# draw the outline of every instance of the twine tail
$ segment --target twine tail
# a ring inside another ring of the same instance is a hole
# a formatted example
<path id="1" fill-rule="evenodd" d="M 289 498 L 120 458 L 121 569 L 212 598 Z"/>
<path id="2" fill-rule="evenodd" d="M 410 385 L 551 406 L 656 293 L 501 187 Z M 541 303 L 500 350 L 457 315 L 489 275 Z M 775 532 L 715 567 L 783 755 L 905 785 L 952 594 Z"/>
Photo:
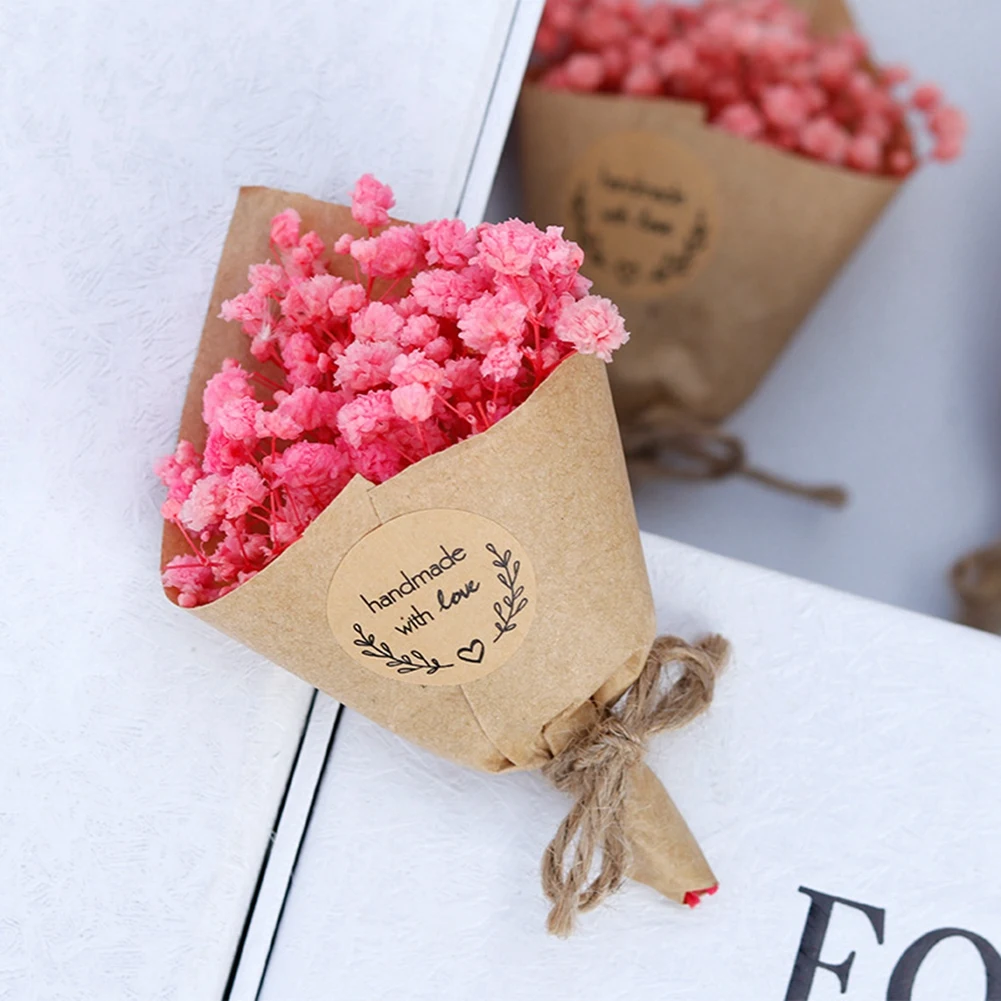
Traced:
<path id="1" fill-rule="evenodd" d="M 745 443 L 738 437 L 673 408 L 661 405 L 649 410 L 634 423 L 623 429 L 623 445 L 631 467 L 641 472 L 688 480 L 717 480 L 737 475 L 744 476 L 777 491 L 836 508 L 844 507 L 849 499 L 845 488 L 834 484 L 810 485 L 753 466 L 748 462 Z"/>
<path id="2" fill-rule="evenodd" d="M 952 569 L 952 581 L 962 605 L 961 620 L 964 624 L 990 632 L 1001 633 L 1001 541 L 994 545 L 975 551 L 958 561 Z"/>
<path id="3" fill-rule="evenodd" d="M 736 472 L 775 490 L 838 509 L 844 508 L 848 504 L 849 496 L 845 487 L 835 484 L 808 485 L 746 464 Z"/>
<path id="4" fill-rule="evenodd" d="M 633 858 L 626 824 L 629 798 L 638 769 L 643 768 L 647 740 L 656 733 L 685 726 L 708 708 L 712 700 L 715 683 L 729 656 L 729 644 L 722 637 L 712 636 L 693 646 L 673 636 L 656 639 L 642 671 L 614 708 L 603 707 L 594 725 L 578 734 L 542 771 L 557 787 L 574 797 L 574 804 L 542 856 L 542 888 L 552 905 L 546 925 L 550 932 L 564 938 L 572 932 L 577 914 L 594 908 L 622 885 Z M 662 682 L 662 669 L 673 664 L 683 669 L 680 678 L 664 693 Z M 595 876 L 590 875 L 600 854 Z M 693 887 L 702 892 L 709 888 Z"/>

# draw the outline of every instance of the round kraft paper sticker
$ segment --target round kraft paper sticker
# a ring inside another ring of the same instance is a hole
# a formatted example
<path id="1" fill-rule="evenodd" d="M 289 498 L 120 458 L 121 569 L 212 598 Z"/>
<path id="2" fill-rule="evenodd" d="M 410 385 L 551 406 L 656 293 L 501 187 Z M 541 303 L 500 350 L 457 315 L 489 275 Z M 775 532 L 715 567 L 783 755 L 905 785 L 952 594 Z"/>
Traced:
<path id="1" fill-rule="evenodd" d="M 349 550 L 336 570 L 328 592 L 327 616 L 331 629 L 343 649 L 352 659 L 382 676 L 422 685 L 455 685 L 477 680 L 502 666 L 518 650 L 531 626 L 537 603 L 536 580 L 529 556 L 514 535 L 486 517 L 459 510 L 433 509 L 406 514 L 389 521 L 362 538 Z"/>
<path id="2" fill-rule="evenodd" d="M 646 299 L 666 297 L 688 283 L 711 257 L 718 226 L 715 187 L 707 169 L 689 148 L 665 137 L 648 132 L 622 132 L 608 135 L 587 150 L 570 172 L 567 187 L 566 235 L 580 245 L 586 255 L 583 270 L 603 294 Z"/>

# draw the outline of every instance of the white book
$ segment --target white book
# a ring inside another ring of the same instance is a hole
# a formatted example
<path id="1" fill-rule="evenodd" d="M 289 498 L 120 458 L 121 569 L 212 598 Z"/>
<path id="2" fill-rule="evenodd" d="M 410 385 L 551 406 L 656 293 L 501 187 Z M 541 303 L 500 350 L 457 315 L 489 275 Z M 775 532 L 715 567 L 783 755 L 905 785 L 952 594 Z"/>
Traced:
<path id="1" fill-rule="evenodd" d="M 1001 772 L 1001 640 L 647 536 L 644 542 L 661 628 L 690 638 L 718 630 L 731 639 L 736 654 L 708 714 L 685 731 L 654 738 L 649 759 L 682 809 L 720 879 L 720 891 L 694 910 L 681 909 L 636 883 L 581 920 L 575 937 L 562 942 L 543 931 L 547 907 L 539 887 L 539 857 L 569 804 L 536 774 L 483 775 L 441 760 L 346 710 L 284 909 L 261 1000 L 422 1001 L 607 1001 L 833 1001 L 968 1001 L 1001 995 L 1001 855 L 997 847 L 1001 818 L 996 779 Z"/>
<path id="2" fill-rule="evenodd" d="M 281 806 L 291 832 L 305 817 L 334 716 L 327 700 L 302 736 L 314 694 L 308 686 L 168 605 L 157 582 L 162 491 L 151 472 L 152 460 L 172 449 L 187 380 L 229 220 L 240 184 L 272 185 L 344 202 L 357 176 L 371 171 L 395 188 L 400 217 L 481 216 L 518 89 L 542 0 L 401 0 L 385 3 L 255 0 L 225 5 L 185 0 L 160 5 L 97 0 L 81 5 L 7 4 L 1 13 L 0 240 L 6 274 L 0 293 L 4 570 L 0 590 L 0 999 L 219 999 L 267 951 L 273 928 L 253 938 L 246 924 L 265 859 L 274 875 L 295 858 L 271 833 Z M 284 795 L 297 753 L 300 779 Z M 245 964 L 233 965 L 242 941 Z"/>

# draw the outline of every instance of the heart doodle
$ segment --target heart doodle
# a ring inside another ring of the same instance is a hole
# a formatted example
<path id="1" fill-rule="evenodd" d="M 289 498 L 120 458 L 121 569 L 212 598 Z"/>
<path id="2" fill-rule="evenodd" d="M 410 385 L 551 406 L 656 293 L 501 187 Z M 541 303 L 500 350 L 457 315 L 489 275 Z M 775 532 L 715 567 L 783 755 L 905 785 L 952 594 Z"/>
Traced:
<path id="1" fill-rule="evenodd" d="M 457 658 L 464 661 L 475 664 L 481 663 L 485 655 L 485 644 L 478 638 L 471 641 L 468 646 L 459 648 L 456 652 Z"/>

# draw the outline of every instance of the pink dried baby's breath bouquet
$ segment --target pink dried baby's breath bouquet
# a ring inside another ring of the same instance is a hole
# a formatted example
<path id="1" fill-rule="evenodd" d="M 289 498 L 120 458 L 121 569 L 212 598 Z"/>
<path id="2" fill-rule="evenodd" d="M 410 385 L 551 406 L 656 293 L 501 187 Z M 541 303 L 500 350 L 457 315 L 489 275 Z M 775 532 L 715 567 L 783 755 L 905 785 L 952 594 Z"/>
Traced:
<path id="1" fill-rule="evenodd" d="M 243 188 L 237 198 L 182 412 L 178 448 L 158 468 L 168 490 L 160 565 L 166 593 L 175 603 L 387 729 L 451 760 L 489 772 L 539 768 L 577 802 L 545 853 L 543 879 L 551 932 L 569 934 L 579 910 L 592 908 L 631 875 L 680 904 L 695 905 L 716 887 L 716 878 L 675 805 L 642 759 L 645 740 L 667 725 L 680 726 L 707 706 L 727 645 L 715 636 L 693 647 L 674 637 L 656 640 L 656 620 L 604 360 L 627 338 L 612 303 L 588 294 L 580 248 L 555 230 L 513 221 L 469 230 L 455 219 L 414 226 L 390 221 L 391 190 L 366 175 L 355 188 L 352 209 L 266 188 Z M 665 664 L 679 666 L 681 681 L 666 690 L 659 683 Z"/>
<path id="2" fill-rule="evenodd" d="M 242 325 L 261 370 L 251 371 L 229 358 L 204 387 L 202 415 L 208 433 L 202 453 L 185 439 L 155 467 L 168 492 L 162 515 L 182 532 L 191 552 L 172 557 L 163 570 L 163 580 L 182 606 L 193 607 L 218 599 L 261 571 L 302 536 L 303 532 L 357 474 L 376 484 L 472 435 L 487 430 L 519 406 L 571 353 L 592 354 L 606 360 L 629 337 L 613 303 L 588 293 L 590 282 L 579 274 L 584 254 L 554 226 L 544 231 L 518 220 L 468 229 L 459 219 L 387 227 L 394 200 L 391 189 L 365 174 L 352 194 L 352 216 L 369 231 L 367 237 L 340 236 L 331 249 L 354 260 L 355 282 L 327 273 L 325 244 L 315 232 L 301 233 L 300 215 L 291 208 L 274 217 L 269 234 L 274 260 L 249 267 L 249 290 L 222 303 L 221 318 Z"/>

